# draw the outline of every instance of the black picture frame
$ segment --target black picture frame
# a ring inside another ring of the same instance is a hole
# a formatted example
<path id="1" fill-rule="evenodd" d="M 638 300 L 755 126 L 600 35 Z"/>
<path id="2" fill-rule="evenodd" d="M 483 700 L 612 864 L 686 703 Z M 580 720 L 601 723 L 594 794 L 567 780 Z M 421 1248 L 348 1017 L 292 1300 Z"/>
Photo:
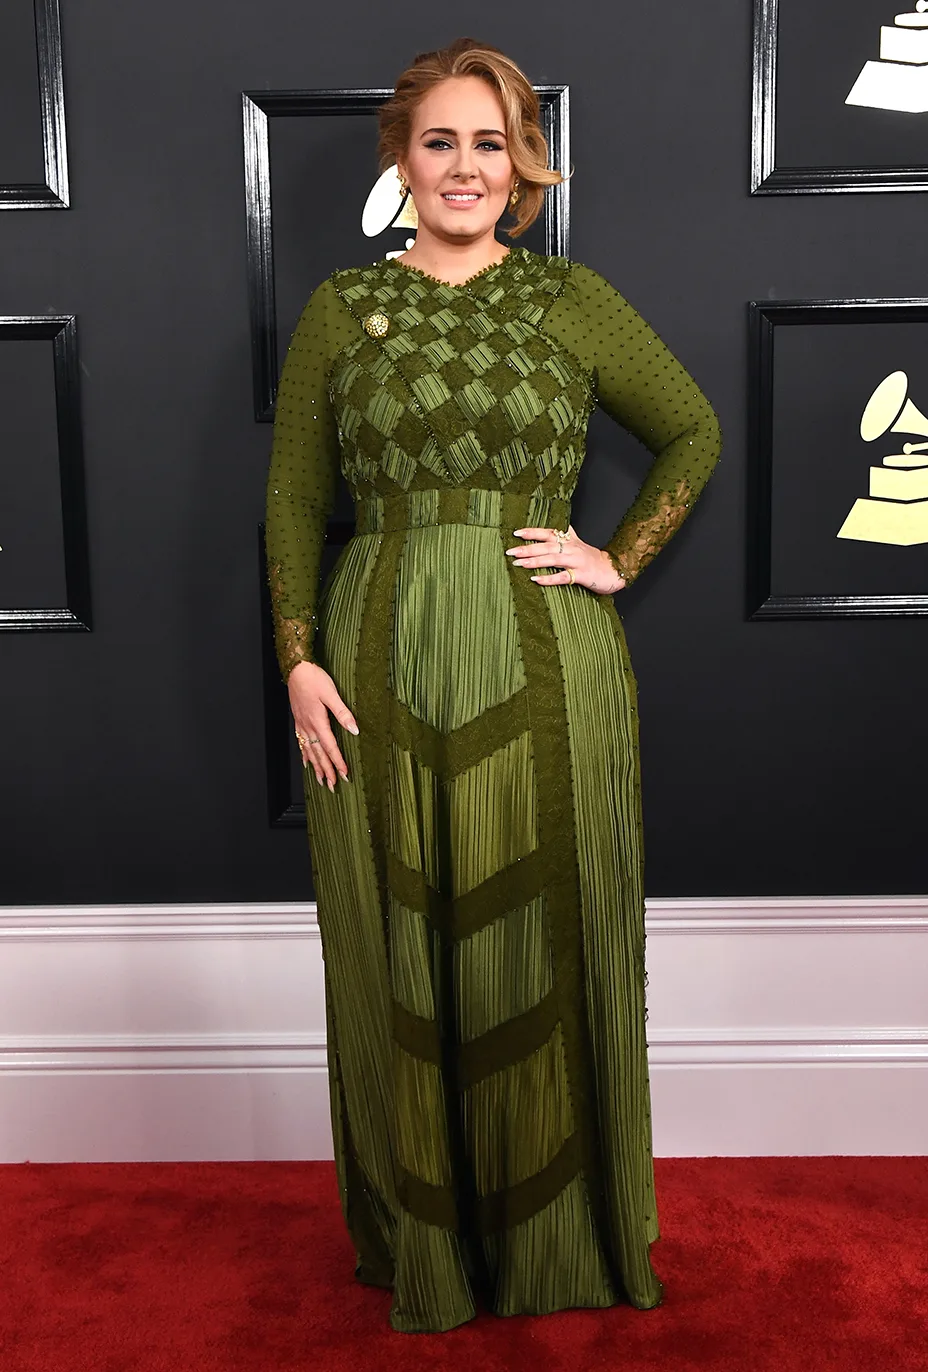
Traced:
<path id="1" fill-rule="evenodd" d="M 45 169 L 45 183 L 0 183 L 0 209 L 70 209 L 70 202 L 60 16 L 58 0 L 34 0 L 36 45 Z"/>
<path id="2" fill-rule="evenodd" d="M 781 0 L 754 0 L 752 122 L 750 193 L 756 195 L 887 192 L 894 191 L 910 192 L 928 189 L 928 165 L 872 166 L 779 166 L 776 153 L 778 30 Z"/>
<path id="3" fill-rule="evenodd" d="M 0 316 L 0 343 L 21 340 L 48 340 L 52 342 L 54 376 L 63 549 L 67 604 L 59 607 L 19 609 L 12 607 L 0 607 L 0 631 L 91 631 L 92 625 L 80 396 L 80 376 L 77 320 L 75 315 L 51 316 Z"/>
<path id="4" fill-rule="evenodd" d="M 928 297 L 920 298 L 890 298 L 748 301 L 749 334 L 747 532 L 746 616 L 748 620 L 907 616 L 928 614 L 928 595 L 825 595 L 813 593 L 775 597 L 771 592 L 773 445 L 773 421 L 775 370 L 774 337 L 776 328 L 799 324 L 860 323 L 883 321 L 914 321 L 928 323 Z"/>
<path id="5" fill-rule="evenodd" d="M 394 94 L 391 88 L 336 88 L 309 90 L 242 91 L 247 270 L 253 371 L 254 415 L 256 422 L 273 422 L 280 363 L 277 344 L 277 313 L 274 265 L 269 134 L 269 121 L 273 118 L 374 115 L 380 105 Z M 534 86 L 540 101 L 543 127 L 554 166 L 570 166 L 569 86 L 552 84 Z M 554 255 L 567 255 L 569 247 L 569 180 L 547 190 L 544 209 L 545 252 Z"/>

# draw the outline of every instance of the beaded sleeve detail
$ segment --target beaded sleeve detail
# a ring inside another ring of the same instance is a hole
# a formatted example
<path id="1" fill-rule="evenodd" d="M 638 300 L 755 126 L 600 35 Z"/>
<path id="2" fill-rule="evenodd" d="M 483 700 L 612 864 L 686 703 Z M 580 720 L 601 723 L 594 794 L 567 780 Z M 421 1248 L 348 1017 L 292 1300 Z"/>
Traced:
<path id="1" fill-rule="evenodd" d="M 682 524 L 697 495 L 684 475 L 672 491 L 657 489 L 652 503 L 652 512 L 646 515 L 642 510 L 632 519 L 625 518 L 605 548 L 614 569 L 623 577 L 626 585 L 631 584 Z"/>
<path id="2" fill-rule="evenodd" d="M 314 661 L 313 654 L 319 574 L 327 522 L 333 509 L 339 465 L 338 426 L 328 389 L 328 354 L 326 338 L 326 307 L 331 288 L 326 281 L 314 291 L 295 328 L 281 374 L 276 403 L 273 443 L 267 481 L 265 539 L 277 658 L 284 681 L 299 661 Z"/>
<path id="3" fill-rule="evenodd" d="M 723 439 L 715 411 L 688 371 L 645 320 L 604 276 L 576 261 L 571 266 L 571 294 L 574 306 L 572 318 L 567 301 L 559 318 L 556 304 L 545 327 L 567 332 L 567 340 L 580 353 L 593 373 L 596 399 L 602 409 L 644 444 L 654 459 L 637 494 L 604 549 L 627 585 L 634 581 L 683 524 L 718 461 Z M 579 316 L 585 322 L 579 334 L 574 320 Z"/>
<path id="4" fill-rule="evenodd" d="M 274 609 L 274 633 L 276 652 L 283 680 L 287 680 L 291 671 L 300 661 L 312 661 L 312 642 L 316 616 L 308 604 L 301 615 L 285 616 L 279 608 Z M 272 606 L 279 607 L 284 603 L 286 580 L 283 563 L 268 559 L 268 577 L 271 590 Z"/>

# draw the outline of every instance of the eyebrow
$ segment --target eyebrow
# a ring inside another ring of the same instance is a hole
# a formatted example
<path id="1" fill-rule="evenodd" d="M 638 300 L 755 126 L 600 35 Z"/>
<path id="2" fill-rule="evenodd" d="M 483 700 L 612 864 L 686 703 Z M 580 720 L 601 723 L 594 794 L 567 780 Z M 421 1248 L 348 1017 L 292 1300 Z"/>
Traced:
<path id="1" fill-rule="evenodd" d="M 474 136 L 481 136 L 492 135 L 505 137 L 503 131 L 495 129 L 481 129 L 474 131 Z M 421 136 L 431 133 L 438 133 L 456 135 L 456 130 L 448 128 L 435 128 L 426 129 Z"/>

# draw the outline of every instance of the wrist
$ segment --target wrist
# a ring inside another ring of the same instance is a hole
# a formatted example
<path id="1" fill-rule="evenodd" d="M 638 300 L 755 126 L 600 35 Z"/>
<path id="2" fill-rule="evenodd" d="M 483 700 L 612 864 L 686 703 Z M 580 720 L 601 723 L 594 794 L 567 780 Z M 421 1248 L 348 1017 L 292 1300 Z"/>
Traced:
<path id="1" fill-rule="evenodd" d="M 309 659 L 300 659 L 291 665 L 287 670 L 284 677 L 285 682 L 288 686 L 300 676 L 307 676 L 306 668 L 318 666 Z"/>
<path id="2" fill-rule="evenodd" d="M 604 556 L 604 560 L 612 576 L 612 584 L 608 588 L 607 593 L 612 594 L 623 588 L 627 583 L 627 579 L 615 558 L 608 548 L 601 549 Z"/>

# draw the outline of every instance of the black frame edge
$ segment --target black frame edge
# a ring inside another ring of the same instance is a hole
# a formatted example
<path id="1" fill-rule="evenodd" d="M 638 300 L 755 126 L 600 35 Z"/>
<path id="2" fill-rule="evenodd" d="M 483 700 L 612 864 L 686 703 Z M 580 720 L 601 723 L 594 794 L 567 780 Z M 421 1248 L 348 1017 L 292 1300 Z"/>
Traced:
<path id="1" fill-rule="evenodd" d="M 771 590 L 772 515 L 771 510 L 773 463 L 771 420 L 774 382 L 774 331 L 777 324 L 834 322 L 835 317 L 863 321 L 904 317 L 908 311 L 913 319 L 928 312 L 928 297 L 868 298 L 749 301 L 748 435 L 746 581 L 746 617 L 748 621 L 913 616 L 928 615 L 928 596 L 847 596 L 819 595 L 773 596 Z"/>
<path id="2" fill-rule="evenodd" d="M 63 546 L 67 605 L 62 607 L 24 609 L 0 608 L 0 631 L 92 631 L 90 578 L 80 393 L 80 380 L 77 320 L 75 315 L 0 316 L 0 339 L 44 339 L 52 342 Z"/>
<path id="3" fill-rule="evenodd" d="M 59 0 L 34 0 L 36 43 L 46 184 L 0 184 L 0 209 L 70 209 L 70 199 Z"/>

